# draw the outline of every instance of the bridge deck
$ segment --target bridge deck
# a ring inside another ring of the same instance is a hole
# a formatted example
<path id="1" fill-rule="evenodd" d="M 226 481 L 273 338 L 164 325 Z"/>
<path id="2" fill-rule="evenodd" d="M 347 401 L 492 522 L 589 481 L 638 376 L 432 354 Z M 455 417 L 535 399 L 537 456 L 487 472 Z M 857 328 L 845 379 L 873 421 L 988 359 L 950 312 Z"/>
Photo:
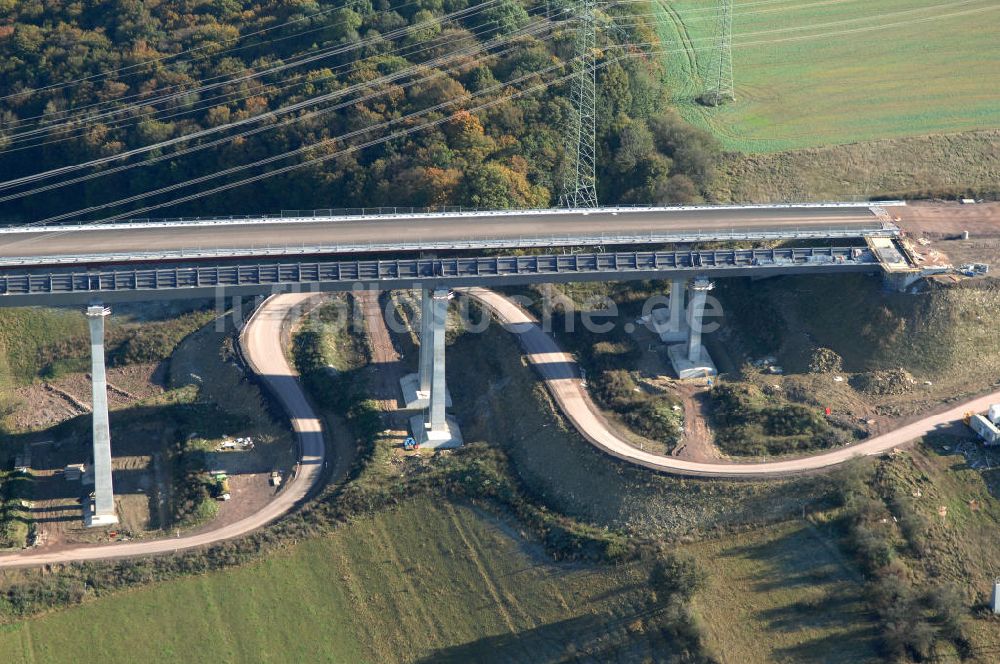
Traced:
<path id="1" fill-rule="evenodd" d="M 345 261 L 325 261 L 239 265 L 209 265 L 150 267 L 121 266 L 85 271 L 65 267 L 47 271 L 36 270 L 18 274 L 0 273 L 0 306 L 60 305 L 168 298 L 188 298 L 263 294 L 272 292 L 349 290 L 361 287 L 387 289 L 411 288 L 423 283 L 444 287 L 484 285 L 509 285 L 539 282 L 668 278 L 675 275 L 734 276 L 880 270 L 878 262 L 869 249 L 860 247 L 819 247 L 809 248 L 603 253 L 523 256 L 457 257 L 453 258 Z"/>
<path id="2" fill-rule="evenodd" d="M 583 211 L 551 210 L 498 213 L 414 214 L 371 217 L 340 217 L 318 216 L 280 218 L 192 220 L 122 224 L 0 229 L 0 266 L 155 261 L 196 258 L 307 255 L 523 247 L 658 244 L 681 242 L 770 239 L 811 239 L 850 238 L 896 231 L 868 205 L 825 205 L 675 208 L 626 208 Z"/>

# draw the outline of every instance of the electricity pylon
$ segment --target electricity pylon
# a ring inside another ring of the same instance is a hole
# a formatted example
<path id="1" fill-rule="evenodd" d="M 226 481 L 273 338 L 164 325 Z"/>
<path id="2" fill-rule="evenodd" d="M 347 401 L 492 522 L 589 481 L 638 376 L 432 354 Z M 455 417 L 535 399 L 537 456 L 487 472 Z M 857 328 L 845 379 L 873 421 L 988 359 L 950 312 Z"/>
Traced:
<path id="1" fill-rule="evenodd" d="M 716 41 L 717 62 L 713 62 L 709 80 L 710 84 L 705 96 L 715 105 L 722 104 L 725 100 L 735 100 L 732 55 L 732 0 L 719 0 Z"/>
<path id="2" fill-rule="evenodd" d="M 567 146 L 576 146 L 576 153 L 564 175 L 561 200 L 563 205 L 572 208 L 597 207 L 596 174 L 596 36 L 595 0 L 580 0 L 577 5 L 579 13 L 575 44 L 571 93 L 573 116 L 567 128 Z"/>

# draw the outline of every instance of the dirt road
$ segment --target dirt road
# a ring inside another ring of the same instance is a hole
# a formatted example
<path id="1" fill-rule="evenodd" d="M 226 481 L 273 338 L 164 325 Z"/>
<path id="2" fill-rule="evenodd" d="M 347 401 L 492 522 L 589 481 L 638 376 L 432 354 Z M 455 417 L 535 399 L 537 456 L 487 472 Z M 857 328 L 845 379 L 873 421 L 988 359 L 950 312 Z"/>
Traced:
<path id="1" fill-rule="evenodd" d="M 287 483 L 285 489 L 259 512 L 226 526 L 178 538 L 149 541 L 74 546 L 54 551 L 29 551 L 0 555 L 0 567 L 27 566 L 167 553 L 185 550 L 244 535 L 273 521 L 288 512 L 306 496 L 321 479 L 325 458 L 322 425 L 307 400 L 285 356 L 281 341 L 282 325 L 286 318 L 293 315 L 313 294 L 287 294 L 270 298 L 257 310 L 244 329 L 240 339 L 244 354 L 253 371 L 265 381 L 286 410 L 300 444 L 300 457 L 295 478 Z"/>
<path id="2" fill-rule="evenodd" d="M 405 429 L 407 425 L 407 413 L 398 409 L 399 404 L 400 380 L 407 372 L 401 358 L 392 341 L 391 335 L 385 321 L 378 291 L 360 291 L 355 293 L 361 308 L 372 363 L 368 368 L 373 378 L 369 382 L 370 398 L 374 400 L 387 419 L 387 423 L 394 429 Z"/>
<path id="3" fill-rule="evenodd" d="M 968 230 L 973 237 L 1000 237 L 1000 202 L 990 202 L 967 205 L 957 203 L 923 202 L 915 202 L 903 207 L 893 208 L 892 214 L 900 218 L 899 224 L 901 228 L 916 236 L 923 234 L 957 234 Z"/>
<path id="4" fill-rule="evenodd" d="M 701 462 L 657 455 L 637 449 L 613 431 L 590 398 L 582 384 L 578 365 L 571 355 L 562 351 L 553 339 L 542 330 L 531 315 L 500 294 L 480 288 L 462 289 L 495 312 L 506 329 L 516 334 L 529 360 L 544 381 L 564 415 L 585 439 L 600 449 L 615 457 L 644 467 L 676 474 L 726 478 L 747 478 L 776 477 L 825 469 L 845 462 L 857 456 L 877 455 L 904 445 L 962 418 L 969 411 L 984 412 L 991 403 L 1000 402 L 1000 392 L 981 397 L 855 445 L 808 457 L 769 462 L 751 463 Z"/>

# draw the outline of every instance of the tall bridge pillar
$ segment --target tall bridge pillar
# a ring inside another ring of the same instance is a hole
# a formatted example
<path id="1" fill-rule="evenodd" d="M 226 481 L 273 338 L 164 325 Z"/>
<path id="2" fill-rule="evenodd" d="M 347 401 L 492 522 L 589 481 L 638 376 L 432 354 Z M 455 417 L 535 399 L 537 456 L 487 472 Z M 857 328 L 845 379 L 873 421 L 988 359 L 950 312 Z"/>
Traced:
<path id="1" fill-rule="evenodd" d="M 715 285 L 705 277 L 697 277 L 691 285 L 688 308 L 687 342 L 668 347 L 668 354 L 679 378 L 699 378 L 717 375 L 717 371 L 713 361 L 702 343 L 703 319 L 708 293 Z"/>
<path id="2" fill-rule="evenodd" d="M 104 341 L 105 319 L 111 311 L 100 304 L 88 308 L 86 313 L 90 327 L 92 366 L 92 432 L 94 487 L 94 497 L 93 505 L 86 504 L 85 521 L 88 526 L 97 527 L 111 525 L 118 522 L 114 502 L 112 478 L 112 468 Z"/>
<path id="3" fill-rule="evenodd" d="M 409 374 L 400 379 L 400 384 L 403 395 L 403 401 L 407 410 L 427 409 L 430 404 L 431 387 L 434 364 L 434 347 L 432 330 L 433 306 L 432 290 L 422 287 L 420 316 L 418 373 Z M 451 395 L 445 388 L 445 397 L 446 407 L 451 407 Z"/>
<path id="4" fill-rule="evenodd" d="M 431 384 L 431 377 L 433 366 L 434 349 L 431 337 L 432 300 L 431 290 L 427 288 L 421 288 L 420 340 L 418 374 L 418 394 L 422 395 L 425 399 L 429 399 Z"/>
<path id="5" fill-rule="evenodd" d="M 421 298 L 426 305 L 422 314 L 422 331 L 425 335 L 421 342 L 421 373 L 418 378 L 422 384 L 426 375 L 429 379 L 429 394 L 425 412 L 410 419 L 412 435 L 422 447 L 441 448 L 459 447 L 463 442 L 457 422 L 448 416 L 446 411 L 450 401 L 447 390 L 445 357 L 446 353 L 446 327 L 448 304 L 452 294 L 446 289 L 436 289 L 430 296 Z M 429 366 L 425 365 L 425 352 Z"/>
<path id="6" fill-rule="evenodd" d="M 687 344 L 687 360 L 692 363 L 697 363 L 700 359 L 703 352 L 702 337 L 703 316 L 708 292 L 714 288 L 714 284 L 705 278 L 697 278 L 691 286 L 691 296 L 688 315 L 689 330 Z"/>
<path id="7" fill-rule="evenodd" d="M 683 333 L 684 311 L 684 305 L 686 286 L 686 279 L 674 278 L 671 283 L 669 306 L 669 331 L 672 333 Z"/>

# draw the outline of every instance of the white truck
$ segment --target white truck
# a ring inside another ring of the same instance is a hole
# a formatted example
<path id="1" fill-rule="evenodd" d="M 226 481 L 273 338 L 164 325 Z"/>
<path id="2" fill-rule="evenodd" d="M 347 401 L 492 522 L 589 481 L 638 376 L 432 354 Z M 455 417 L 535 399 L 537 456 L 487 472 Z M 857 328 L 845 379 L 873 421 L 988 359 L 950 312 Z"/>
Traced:
<path id="1" fill-rule="evenodd" d="M 1000 404 L 994 404 L 989 409 L 986 415 L 974 414 L 969 414 L 966 418 L 966 422 L 970 427 L 984 442 L 987 446 L 1000 445 L 1000 428 L 997 427 L 1000 422 Z"/>

